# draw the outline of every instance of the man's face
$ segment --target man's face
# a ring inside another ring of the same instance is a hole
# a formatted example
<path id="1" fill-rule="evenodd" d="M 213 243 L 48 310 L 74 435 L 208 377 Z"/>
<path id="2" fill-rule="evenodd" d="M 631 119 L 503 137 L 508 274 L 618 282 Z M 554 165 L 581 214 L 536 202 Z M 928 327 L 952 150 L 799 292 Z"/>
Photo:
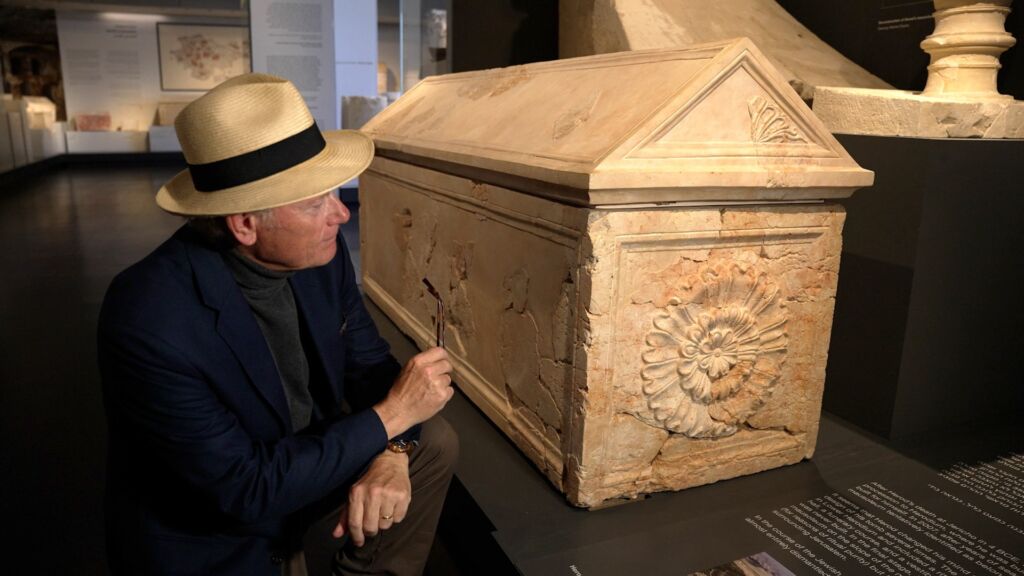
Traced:
<path id="1" fill-rule="evenodd" d="M 336 237 L 339 226 L 350 219 L 351 214 L 332 191 L 320 196 L 272 209 L 260 218 L 257 230 L 256 242 L 247 250 L 254 259 L 268 268 L 278 270 L 295 270 L 325 265 L 333 259 L 337 250 Z"/>

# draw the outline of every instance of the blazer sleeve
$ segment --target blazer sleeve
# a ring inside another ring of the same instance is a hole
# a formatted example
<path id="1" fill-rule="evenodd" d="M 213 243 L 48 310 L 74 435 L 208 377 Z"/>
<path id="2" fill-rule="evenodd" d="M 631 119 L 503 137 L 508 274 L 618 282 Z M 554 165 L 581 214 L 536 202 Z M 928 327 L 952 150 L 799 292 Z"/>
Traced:
<path id="1" fill-rule="evenodd" d="M 355 412 L 368 409 L 385 398 L 399 374 L 402 367 L 390 352 L 390 346 L 380 335 L 375 324 L 366 307 L 361 293 L 356 283 L 355 272 L 347 246 L 343 237 L 339 233 L 339 264 L 343 267 L 341 277 L 341 299 L 345 322 L 345 398 Z M 395 438 L 410 441 L 419 440 L 421 425 L 416 425 Z"/>
<path id="2" fill-rule="evenodd" d="M 125 430 L 133 434 L 133 445 L 146 448 L 149 459 L 164 464 L 163 468 L 206 496 L 223 512 L 246 524 L 281 518 L 325 496 L 352 479 L 387 445 L 386 432 L 378 416 L 369 409 L 332 422 L 315 434 L 288 435 L 274 442 L 260 441 L 250 436 L 204 378 L 203 372 L 179 348 L 159 335 L 101 319 L 99 335 L 99 360 L 108 410 Z"/>

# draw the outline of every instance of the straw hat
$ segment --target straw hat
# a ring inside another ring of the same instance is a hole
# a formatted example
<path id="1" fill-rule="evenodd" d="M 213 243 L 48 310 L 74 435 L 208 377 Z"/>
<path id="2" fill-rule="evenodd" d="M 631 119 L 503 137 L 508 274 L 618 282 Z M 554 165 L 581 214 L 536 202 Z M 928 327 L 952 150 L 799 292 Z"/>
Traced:
<path id="1" fill-rule="evenodd" d="M 184 108 L 175 121 L 175 128 L 189 168 L 176 175 L 157 192 L 156 203 L 170 213 L 193 216 L 214 216 L 256 211 L 301 201 L 335 189 L 358 175 L 369 165 L 373 156 L 373 140 L 359 131 L 348 130 L 320 132 L 301 95 L 290 81 L 271 75 L 254 73 L 235 77 L 220 84 Z"/>

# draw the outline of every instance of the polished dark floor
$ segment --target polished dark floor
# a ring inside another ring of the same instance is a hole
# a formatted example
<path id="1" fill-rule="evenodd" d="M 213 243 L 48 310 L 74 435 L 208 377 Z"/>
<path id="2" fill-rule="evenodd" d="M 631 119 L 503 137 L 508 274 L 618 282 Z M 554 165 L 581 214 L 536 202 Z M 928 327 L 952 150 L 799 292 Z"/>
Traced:
<path id="1" fill-rule="evenodd" d="M 40 573 L 105 574 L 102 522 L 105 447 L 105 424 L 95 356 L 95 323 L 105 288 L 114 274 L 150 251 L 181 223 L 179 219 L 161 212 L 153 203 L 154 188 L 176 170 L 168 167 L 113 170 L 86 167 L 60 170 L 22 182 L 5 181 L 0 192 L 0 306 L 0 432 L 3 444 L 0 454 L 3 477 L 2 518 L 10 519 L 5 548 L 40 560 Z"/>
<path id="2" fill-rule="evenodd" d="M 105 425 L 95 358 L 95 323 L 104 290 L 114 274 L 149 252 L 181 224 L 181 219 L 162 213 L 153 202 L 153 193 L 178 167 L 97 166 L 56 169 L 20 182 L 0 178 L 0 368 L 0 466 L 2 470 L 0 513 L 7 523 L 2 545 L 11 555 L 0 572 L 8 574 L 16 559 L 32 558 L 36 565 L 25 573 L 105 575 L 102 520 L 105 449 Z M 679 575 L 763 550 L 783 553 L 746 525 L 743 518 L 870 481 L 881 481 L 912 494 L 925 494 L 930 482 L 940 482 L 935 472 L 959 461 L 972 462 L 1024 451 L 1020 420 L 970 427 L 892 445 L 824 414 L 815 459 L 799 464 L 595 512 L 574 509 L 474 407 L 458 394 L 443 413 L 461 435 L 462 454 L 440 527 L 441 546 L 435 546 L 430 575 L 475 574 L 668 574 Z M 378 310 L 370 308 L 400 360 L 416 350 Z M 992 537 L 1010 550 L 1024 550 L 1024 540 L 995 532 Z M 310 548 L 321 561 L 329 552 L 330 540 Z M 346 228 L 350 246 L 357 247 L 357 220 Z"/>

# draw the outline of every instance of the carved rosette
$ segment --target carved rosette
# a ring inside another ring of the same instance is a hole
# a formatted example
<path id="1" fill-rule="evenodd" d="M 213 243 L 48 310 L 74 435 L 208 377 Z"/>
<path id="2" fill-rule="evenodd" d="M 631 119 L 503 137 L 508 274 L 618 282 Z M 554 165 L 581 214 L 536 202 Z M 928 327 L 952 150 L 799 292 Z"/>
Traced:
<path id="1" fill-rule="evenodd" d="M 639 416 L 650 424 L 695 438 L 713 438 L 731 435 L 767 401 L 778 378 L 787 353 L 786 310 L 777 287 L 766 273 L 732 264 L 706 267 L 683 283 L 685 295 L 672 298 L 653 318 L 653 329 L 646 336 L 647 348 L 643 354 L 642 389 L 651 413 Z"/>

